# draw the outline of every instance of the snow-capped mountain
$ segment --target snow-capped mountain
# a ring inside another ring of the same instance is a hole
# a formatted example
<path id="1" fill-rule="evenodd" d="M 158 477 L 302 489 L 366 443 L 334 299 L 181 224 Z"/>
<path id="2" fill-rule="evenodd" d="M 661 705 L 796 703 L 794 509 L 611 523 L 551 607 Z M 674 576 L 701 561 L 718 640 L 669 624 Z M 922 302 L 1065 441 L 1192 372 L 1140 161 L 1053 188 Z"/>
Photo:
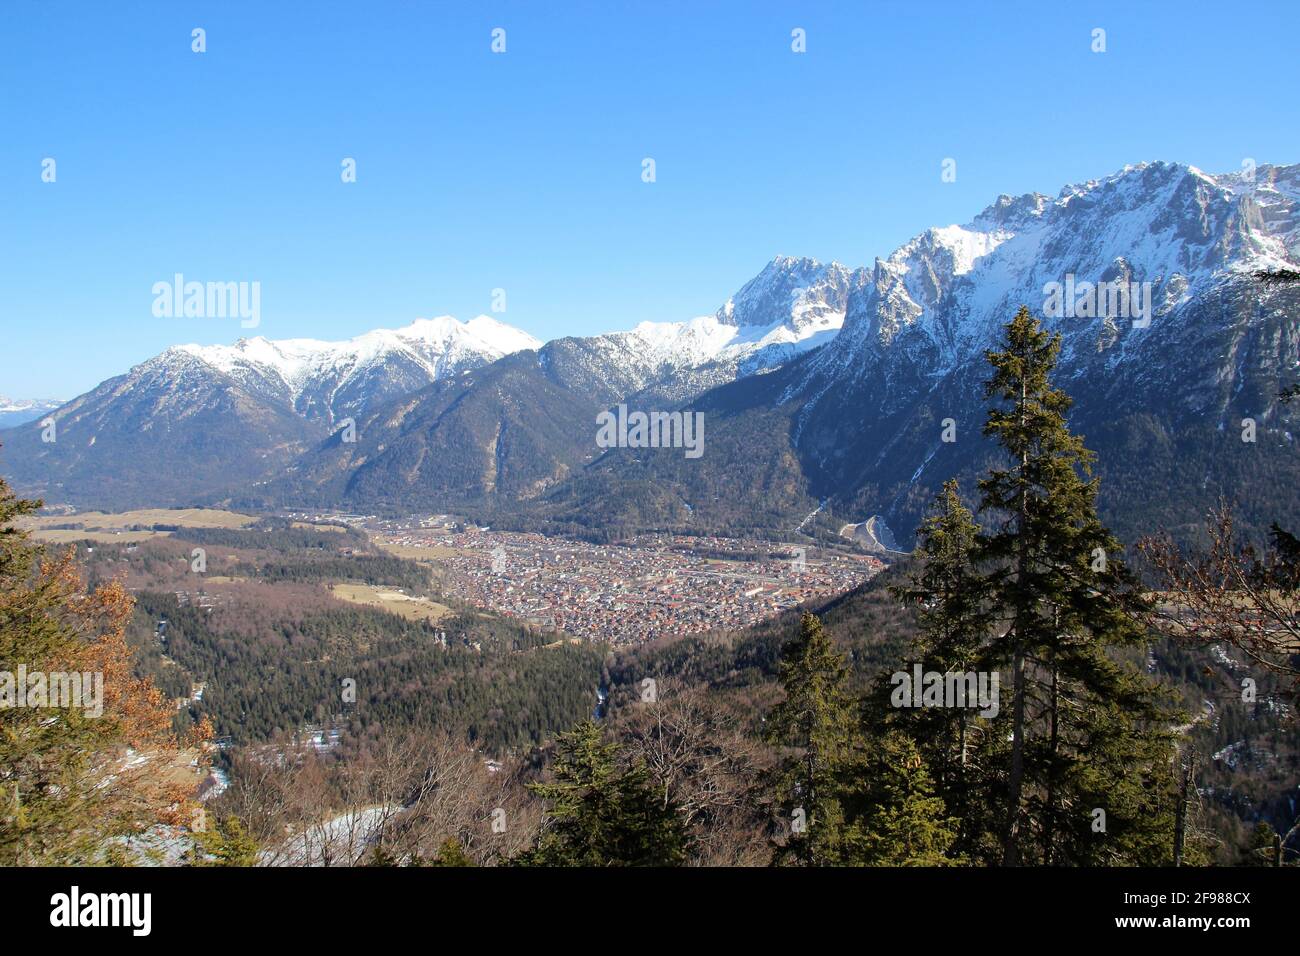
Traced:
<path id="1" fill-rule="evenodd" d="M 1000 198 L 967 225 L 929 229 L 875 265 L 870 277 L 850 298 L 841 336 L 804 366 L 783 397 L 800 400 L 799 427 L 818 418 L 823 399 L 834 405 L 848 384 L 884 377 L 895 384 L 883 397 L 885 411 L 903 407 L 915 396 L 898 381 L 913 374 L 924 387 L 975 362 L 997 341 L 1002 324 L 1024 303 L 1063 336 L 1062 364 L 1081 374 L 1085 366 L 1098 374 L 1145 354 L 1156 369 L 1172 364 L 1157 353 L 1188 331 L 1184 310 L 1258 273 L 1296 268 L 1300 258 L 1300 166 L 1260 166 L 1251 172 L 1212 176 L 1190 166 L 1160 162 L 1129 166 L 1109 177 L 1063 188 L 1055 200 L 1039 194 Z M 1120 283 L 1133 293 L 1125 308 L 1085 291 L 1101 282 Z M 1069 303 L 1054 301 L 1053 290 L 1076 292 Z M 841 443 L 828 435 L 828 446 Z"/>
<path id="2" fill-rule="evenodd" d="M 199 359 L 252 392 L 283 403 L 305 417 L 332 422 L 373 405 L 416 390 L 446 376 L 484 365 L 517 351 L 540 348 L 541 343 L 527 333 L 484 315 L 463 323 L 450 316 L 418 320 L 402 329 L 377 329 L 346 341 L 332 342 L 309 339 L 270 340 L 263 337 L 245 338 L 230 346 L 178 346 L 162 354 L 165 361 L 183 354 Z"/>
<path id="3" fill-rule="evenodd" d="M 45 413 L 58 408 L 64 402 L 57 400 L 39 400 L 25 399 L 17 400 L 0 396 L 0 428 L 10 427 L 42 417 Z"/>
<path id="4" fill-rule="evenodd" d="M 657 519 L 719 525 L 739 513 L 805 515 L 824 500 L 842 521 L 881 514 L 904 541 L 942 479 L 973 474 L 993 450 L 983 438 L 985 350 L 998 347 L 1004 324 L 1025 304 L 1064 340 L 1056 380 L 1075 400 L 1071 422 L 1101 454 L 1102 502 L 1124 531 L 1193 526 L 1220 494 L 1240 502 L 1246 523 L 1300 515 L 1300 500 L 1279 490 L 1300 481 L 1295 408 L 1278 404 L 1280 387 L 1300 379 L 1300 184 L 1300 166 L 1268 166 L 1218 176 L 1175 163 L 1145 163 L 1048 195 L 1002 196 L 967 224 L 928 229 L 850 281 L 841 332 L 826 344 L 766 375 L 741 378 L 694 401 L 707 415 L 710 449 L 691 470 L 652 455 L 607 466 L 609 486 L 655 489 Z M 620 521 L 632 520 L 619 500 L 601 505 Z M 1257 442 L 1239 440 L 1246 419 L 1259 429 Z M 956 442 L 941 440 L 947 419 L 955 425 Z"/>
<path id="5" fill-rule="evenodd" d="M 1051 284 L 1109 282 L 1150 283 L 1152 318 L 1160 321 L 1217 284 L 1254 272 L 1294 268 L 1300 255 L 1300 166 L 1260 166 L 1252 171 L 1213 176 L 1187 165 L 1159 162 L 1129 166 L 1107 178 L 1064 187 L 1055 200 L 1035 192 L 1016 198 L 1003 195 L 969 224 L 928 229 L 883 260 L 877 260 L 869 278 L 850 299 L 842 337 L 807 368 L 808 378 L 837 369 L 865 375 L 862 355 L 882 354 L 894 347 L 925 354 L 930 373 L 952 369 L 986 348 L 1009 311 L 1025 303 L 1067 335 L 1067 347 L 1120 347 L 1150 335 L 1150 327 L 1136 329 L 1116 315 L 1091 324 L 1084 316 L 1049 316 L 1046 308 Z"/>
<path id="6" fill-rule="evenodd" d="M 850 290 L 868 278 L 866 270 L 851 270 L 837 263 L 824 264 L 808 258 L 777 257 L 713 314 L 676 322 L 644 322 L 629 330 L 588 337 L 555 340 L 539 353 L 539 363 L 565 380 L 566 374 L 587 391 L 604 391 L 611 401 L 635 395 L 646 401 L 679 403 L 736 378 L 768 370 L 831 340 L 842 326 Z"/>
<path id="7" fill-rule="evenodd" d="M 719 322 L 738 327 L 758 328 L 770 326 L 777 316 L 788 329 L 790 341 L 802 341 L 811 336 L 839 327 L 844 317 L 844 307 L 856 272 L 836 262 L 824 265 L 812 259 L 779 256 L 721 307 L 714 316 Z"/>
<path id="8" fill-rule="evenodd" d="M 662 328 L 638 327 L 627 334 L 639 337 L 667 361 L 674 355 L 687 357 L 686 365 L 701 366 L 710 361 L 733 366 L 745 374 L 771 368 L 833 339 L 843 324 L 850 291 L 867 278 L 866 270 L 852 270 L 836 262 L 825 264 L 806 258 L 777 257 L 711 316 L 693 320 L 678 335 L 664 336 Z"/>
<path id="9" fill-rule="evenodd" d="M 100 494 L 105 477 L 156 504 L 163 475 L 172 499 L 223 486 L 253 506 L 292 502 L 345 507 L 521 509 L 563 527 L 634 526 L 791 527 L 815 509 L 827 520 L 853 523 L 878 514 L 904 541 L 940 482 L 953 474 L 969 478 L 992 451 L 983 438 L 985 350 L 997 347 L 1003 326 L 1023 303 L 1064 339 L 1056 380 L 1075 400 L 1071 422 L 1102 455 L 1103 506 L 1132 524 L 1155 521 L 1190 527 L 1220 493 L 1246 499 L 1262 521 L 1282 488 L 1300 482 L 1294 408 L 1279 406 L 1276 393 L 1300 373 L 1300 166 L 1268 166 L 1217 176 L 1177 163 L 1148 163 L 1046 195 L 1002 196 L 968 223 L 928 229 L 866 270 L 778 257 L 710 316 L 540 344 L 491 320 L 433 320 L 340 343 L 247 339 L 232 347 L 174 348 L 59 409 L 60 446 L 42 446 L 31 424 L 6 433 L 0 467 L 59 493 Z M 619 401 L 650 410 L 689 406 L 706 414 L 706 452 L 698 461 L 596 448 L 594 415 Z M 357 441 L 344 443 L 330 429 L 344 414 L 357 418 Z M 1244 419 L 1258 424 L 1258 443 L 1236 440 Z M 958 441 L 940 438 L 950 418 Z"/>

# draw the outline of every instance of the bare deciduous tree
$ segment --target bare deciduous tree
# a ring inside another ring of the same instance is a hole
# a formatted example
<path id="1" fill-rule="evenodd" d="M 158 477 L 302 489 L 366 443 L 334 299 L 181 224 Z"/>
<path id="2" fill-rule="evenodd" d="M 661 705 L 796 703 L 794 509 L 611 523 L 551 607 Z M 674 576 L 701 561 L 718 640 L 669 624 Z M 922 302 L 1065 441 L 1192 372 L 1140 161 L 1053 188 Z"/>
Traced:
<path id="1" fill-rule="evenodd" d="M 1137 545 L 1160 575 L 1162 594 L 1150 621 L 1162 633 L 1182 642 L 1201 644 L 1220 643 L 1234 647 L 1254 663 L 1300 687 L 1300 669 L 1295 658 L 1300 652 L 1300 577 L 1293 537 L 1273 525 L 1273 546 L 1262 556 L 1249 546 L 1240 546 L 1235 536 L 1232 512 L 1225 504 L 1210 513 L 1207 523 L 1209 548 L 1201 553 L 1186 554 L 1167 536 L 1145 538 Z"/>
<path id="2" fill-rule="evenodd" d="M 623 745 L 623 757 L 631 763 L 644 762 L 666 803 L 672 801 L 679 807 L 691 835 L 694 862 L 700 865 L 764 865 L 771 853 L 763 827 L 764 819 L 759 813 L 762 769 L 771 762 L 765 747 L 751 734 L 746 734 L 739 717 L 720 706 L 701 688 L 679 688 L 661 683 L 655 702 L 633 705 L 615 731 Z"/>

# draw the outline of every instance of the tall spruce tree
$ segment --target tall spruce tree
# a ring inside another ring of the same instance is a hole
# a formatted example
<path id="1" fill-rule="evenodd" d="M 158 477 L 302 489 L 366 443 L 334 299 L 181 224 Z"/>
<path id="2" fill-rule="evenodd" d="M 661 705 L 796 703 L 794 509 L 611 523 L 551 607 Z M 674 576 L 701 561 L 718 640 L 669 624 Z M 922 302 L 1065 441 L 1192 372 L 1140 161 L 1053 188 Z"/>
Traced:
<path id="1" fill-rule="evenodd" d="M 1007 326 L 1004 348 L 986 355 L 994 370 L 985 391 L 997 404 L 990 410 L 984 432 L 1003 446 L 1009 467 L 992 470 L 980 483 L 981 509 L 993 526 L 977 545 L 977 560 L 986 569 L 979 595 L 996 617 L 987 659 L 1011 670 L 1010 745 L 1006 772 L 1002 864 L 1168 863 L 1175 803 L 1171 725 L 1174 718 L 1157 686 L 1135 665 L 1147 635 L 1134 621 L 1144 599 L 1120 557 L 1120 544 L 1096 516 L 1097 482 L 1089 470 L 1093 456 L 1065 422 L 1071 400 L 1049 378 L 1060 351 L 1060 336 L 1046 333 L 1024 307 Z"/>
<path id="2" fill-rule="evenodd" d="M 894 588 L 895 596 L 916 607 L 920 631 L 911 650 L 926 672 L 957 673 L 984 670 L 990 621 L 974 553 L 979 529 L 970 510 L 963 503 L 956 480 L 948 480 L 937 495 L 930 513 L 920 524 L 912 571 L 906 583 Z M 884 705 L 890 689 L 883 680 L 877 688 L 877 712 L 911 736 L 934 778 L 935 793 L 958 821 L 957 852 L 976 857 L 994 826 L 985 770 L 991 762 L 989 750 L 997 750 L 997 740 L 988 721 L 978 720 L 971 708 L 955 707 L 894 709 Z"/>
<path id="3" fill-rule="evenodd" d="M 777 848 L 776 862 L 815 866 L 852 863 L 848 822 L 860 809 L 863 784 L 863 743 L 854 699 L 849 691 L 847 667 L 815 615 L 803 614 L 799 634 L 783 648 L 779 677 L 786 696 L 767 717 L 767 740 L 789 750 L 778 771 L 778 804 L 790 829 L 790 839 Z"/>

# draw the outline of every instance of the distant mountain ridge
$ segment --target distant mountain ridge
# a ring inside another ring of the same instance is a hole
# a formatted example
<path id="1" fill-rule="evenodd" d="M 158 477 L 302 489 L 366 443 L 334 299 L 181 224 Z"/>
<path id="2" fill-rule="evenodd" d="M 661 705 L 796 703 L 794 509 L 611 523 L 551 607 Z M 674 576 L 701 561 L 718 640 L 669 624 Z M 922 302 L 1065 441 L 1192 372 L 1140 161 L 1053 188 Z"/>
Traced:
<path id="1" fill-rule="evenodd" d="M 746 514 L 804 515 L 825 498 L 838 519 L 853 522 L 878 512 L 906 543 L 926 504 L 947 476 L 973 477 L 994 451 L 983 439 L 985 350 L 997 348 L 1003 324 L 1025 303 L 1064 339 L 1056 381 L 1076 399 L 1070 421 L 1100 454 L 1104 508 L 1127 534 L 1164 526 L 1187 531 L 1220 495 L 1241 501 L 1244 520 L 1267 525 L 1268 515 L 1300 521 L 1300 504 L 1292 490 L 1300 481 L 1294 408 L 1278 404 L 1281 387 L 1300 378 L 1300 286 L 1282 280 L 1300 264 L 1300 166 L 1268 166 L 1216 177 L 1186 165 L 1150 162 L 1047 196 L 1001 197 L 969 224 L 927 230 L 875 265 L 850 293 L 841 332 L 826 345 L 770 373 L 724 385 L 694 403 L 706 411 L 710 448 L 692 472 L 667 459 L 610 456 L 587 481 L 585 493 L 555 500 L 556 520 L 571 520 L 573 502 L 622 522 L 705 527 L 727 524 Z M 1045 316 L 1049 287 L 1072 279 L 1150 285 L 1149 323 L 1122 316 Z M 1257 442 L 1238 440 L 1245 418 L 1259 426 Z M 747 467 L 744 455 L 768 465 L 766 473 Z M 618 489 L 617 495 L 600 495 L 601 484 Z M 942 440 L 950 421 L 955 440 Z"/>
<path id="2" fill-rule="evenodd" d="M 1145 163 L 1048 195 L 1001 196 L 967 224 L 928 229 L 867 269 L 779 256 L 710 316 L 524 347 L 494 359 L 448 361 L 431 377 L 404 343 L 382 359 L 304 360 L 293 345 L 253 340 L 204 357 L 172 350 L 55 412 L 73 435 L 90 407 L 112 398 L 138 411 L 137 417 L 101 416 L 75 440 L 83 500 L 104 491 L 87 481 L 104 469 L 86 449 L 123 426 L 149 455 L 148 433 L 200 451 L 212 443 L 207 416 L 220 407 L 241 465 L 224 480 L 177 482 L 172 494 L 223 494 L 254 507 L 296 504 L 354 509 L 469 509 L 495 520 L 561 528 L 792 529 L 815 508 L 829 532 L 876 514 L 906 545 L 925 502 L 950 474 L 970 480 L 992 452 L 982 439 L 984 351 L 997 346 L 1003 324 L 1025 303 L 1064 338 L 1057 380 L 1077 401 L 1070 421 L 1101 454 L 1104 505 L 1126 533 L 1160 522 L 1189 528 L 1218 493 L 1244 496 L 1252 520 L 1297 514 L 1300 504 L 1277 489 L 1300 481 L 1294 415 L 1275 399 L 1281 386 L 1300 376 L 1300 289 L 1284 277 L 1300 269 L 1300 166 L 1269 166 L 1217 176 L 1176 163 Z M 705 454 L 699 461 L 595 446 L 595 414 L 621 401 L 647 410 L 689 407 L 705 413 Z M 1049 314 L 1049 288 L 1092 289 L 1104 281 L 1136 290 L 1147 315 Z M 0 465 L 67 494 L 69 459 L 31 446 L 31 427 L 5 433 Z M 157 493 L 157 469 L 132 460 L 112 477 L 138 492 Z M 1258 424 L 1260 440 L 1246 449 L 1234 436 L 1246 417 Z M 344 412 L 356 418 L 357 441 L 343 441 L 336 424 Z"/>
<path id="3" fill-rule="evenodd" d="M 11 399 L 0 395 L 0 428 L 10 427 L 39 418 L 47 412 L 55 410 L 63 404 L 61 400 L 23 399 Z"/>
<path id="4" fill-rule="evenodd" d="M 54 411 L 59 439 L 47 444 L 32 427 L 0 434 L 0 467 L 31 492 L 80 504 L 137 505 L 208 497 L 223 488 L 237 494 L 295 474 L 299 479 L 312 471 L 311 464 L 287 469 L 346 420 L 365 420 L 372 412 L 520 353 L 532 354 L 539 379 L 575 392 L 571 403 L 586 411 L 632 394 L 654 403 L 679 402 L 742 375 L 770 368 L 829 339 L 843 320 L 850 274 L 844 266 L 778 257 L 713 315 L 680 322 L 643 323 L 628 331 L 542 343 L 525 332 L 485 315 L 463 323 L 449 316 L 419 320 L 401 329 L 378 329 L 346 341 L 245 338 L 230 346 L 174 346 Z M 549 432 L 547 404 L 532 407 L 540 420 L 516 425 Z M 334 481 L 322 478 L 305 486 L 296 481 L 278 483 L 313 495 Z M 556 481 L 571 463 L 574 437 L 557 445 L 567 465 L 549 477 Z M 508 488 L 512 482 L 490 480 L 480 488 Z M 454 497 L 463 500 L 481 486 L 473 483 Z M 237 463 L 223 469 L 222 448 Z M 529 486 L 546 485 L 540 474 Z M 443 487 L 436 481 L 421 491 Z"/>
<path id="5" fill-rule="evenodd" d="M 450 316 L 419 320 L 396 330 L 377 329 L 347 341 L 331 342 L 308 339 L 269 340 L 263 337 L 241 339 L 232 346 L 179 346 L 162 354 L 161 359 L 174 351 L 184 352 L 216 368 L 254 393 L 285 403 L 302 416 L 331 422 L 372 405 L 413 391 L 435 380 L 489 363 L 514 352 L 540 347 L 541 343 L 527 333 L 482 314 L 464 324 Z"/>

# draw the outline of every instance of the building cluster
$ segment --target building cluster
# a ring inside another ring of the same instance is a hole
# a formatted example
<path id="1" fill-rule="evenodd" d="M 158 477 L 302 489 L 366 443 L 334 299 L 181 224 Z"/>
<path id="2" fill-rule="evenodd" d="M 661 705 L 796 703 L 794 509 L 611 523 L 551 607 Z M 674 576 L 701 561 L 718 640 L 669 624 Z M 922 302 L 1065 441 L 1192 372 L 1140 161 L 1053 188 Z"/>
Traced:
<path id="1" fill-rule="evenodd" d="M 884 567 L 877 558 L 849 550 L 816 552 L 754 540 L 655 534 L 606 545 L 528 533 L 501 532 L 452 524 L 418 523 L 399 530 L 386 521 L 385 540 L 408 548 L 435 548 L 446 593 L 468 603 L 583 638 L 624 643 L 749 626 L 808 600 L 854 588 Z"/>
<path id="2" fill-rule="evenodd" d="M 218 604 L 224 602 L 224 597 L 218 593 L 210 593 L 201 589 L 196 591 L 182 590 L 173 591 L 179 605 L 184 606 L 192 605 L 209 613 Z"/>

